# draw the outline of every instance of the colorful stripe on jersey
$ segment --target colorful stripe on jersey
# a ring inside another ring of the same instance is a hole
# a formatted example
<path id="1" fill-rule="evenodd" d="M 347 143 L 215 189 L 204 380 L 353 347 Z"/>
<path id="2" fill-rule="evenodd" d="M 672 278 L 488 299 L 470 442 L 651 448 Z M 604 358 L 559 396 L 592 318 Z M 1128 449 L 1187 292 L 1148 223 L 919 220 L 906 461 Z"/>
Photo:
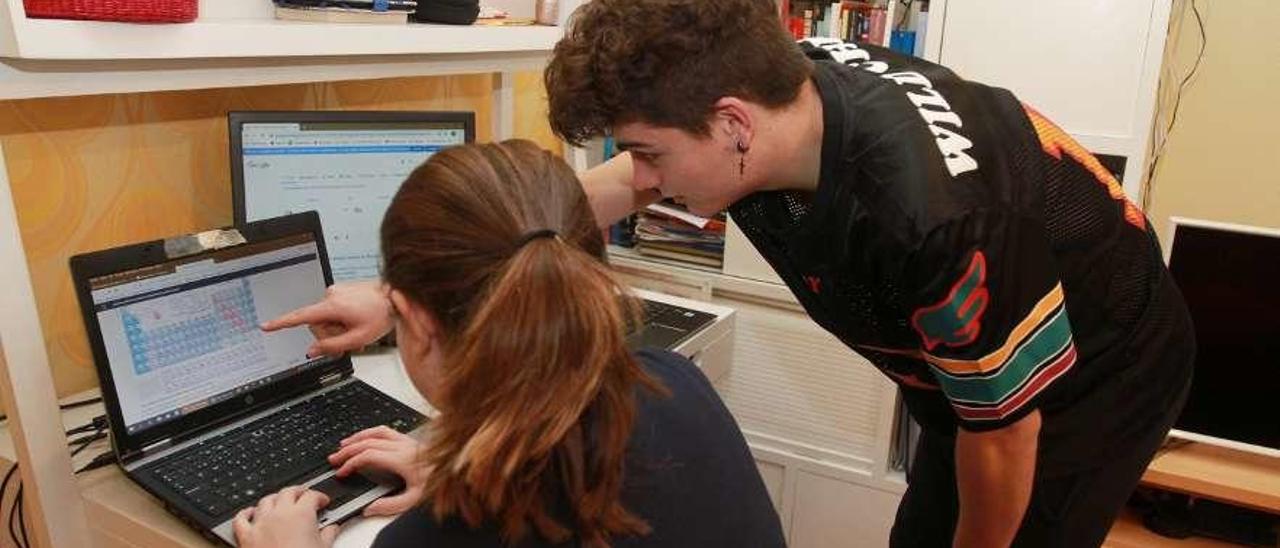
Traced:
<path id="1" fill-rule="evenodd" d="M 1087 150 L 1056 125 L 1030 106 L 1023 104 L 1024 109 L 1040 140 L 1044 151 L 1055 159 L 1061 161 L 1063 153 L 1070 157 L 1092 174 L 1106 189 L 1110 197 L 1122 204 L 1126 221 L 1144 231 L 1146 224 L 1145 217 L 1135 204 L 1128 200 L 1119 182 L 1112 173 L 1108 170 Z"/>
<path id="2" fill-rule="evenodd" d="M 967 420 L 999 420 L 1014 412 L 1073 366 L 1078 359 L 1065 306 L 1062 288 L 1059 284 L 1041 299 L 1028 315 L 1013 330 L 1000 348 L 976 360 L 955 360 L 924 353 L 924 358 L 931 366 L 941 386 L 960 418 Z"/>

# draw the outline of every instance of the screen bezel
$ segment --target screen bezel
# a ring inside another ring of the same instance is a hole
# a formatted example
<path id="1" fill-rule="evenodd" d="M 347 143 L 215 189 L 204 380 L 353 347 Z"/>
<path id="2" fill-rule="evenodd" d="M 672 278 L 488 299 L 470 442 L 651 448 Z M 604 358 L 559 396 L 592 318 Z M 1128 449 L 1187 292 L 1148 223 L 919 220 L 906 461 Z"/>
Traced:
<path id="1" fill-rule="evenodd" d="M 346 377 L 354 372 L 349 356 L 344 354 L 293 375 L 164 423 L 130 434 L 124 419 L 91 293 L 90 280 L 103 276 L 169 262 L 165 249 L 165 239 L 147 242 L 72 256 L 70 263 L 73 280 L 97 374 L 111 433 L 112 443 L 118 457 L 123 462 L 139 455 L 143 449 L 167 439 L 177 443 L 216 426 L 262 410 L 304 392 L 318 388 L 322 379 L 336 375 Z M 245 224 L 237 228 L 248 244 L 265 242 L 308 233 L 315 239 L 326 288 L 333 283 L 318 214 L 312 211 Z M 181 258 L 197 258 L 212 254 L 216 251 L 206 251 Z"/>
<path id="2" fill-rule="evenodd" d="M 1179 227 L 1190 227 L 1270 237 L 1280 239 L 1280 229 L 1274 229 L 1175 216 L 1170 218 L 1164 254 L 1165 266 L 1169 266 Z M 1212 445 L 1272 457 L 1280 457 L 1280 449 L 1268 447 L 1206 434 L 1173 428 L 1169 433 L 1170 437 Z"/>
<path id="3" fill-rule="evenodd" d="M 240 225 L 247 223 L 246 193 L 243 168 L 243 151 L 242 130 L 245 123 L 309 123 L 313 122 L 366 123 L 388 122 L 395 123 L 419 123 L 423 122 L 461 124 L 464 130 L 464 143 L 475 143 L 475 113 L 467 111 L 233 111 L 228 113 L 229 144 L 233 206 L 233 216 L 235 224 Z"/>

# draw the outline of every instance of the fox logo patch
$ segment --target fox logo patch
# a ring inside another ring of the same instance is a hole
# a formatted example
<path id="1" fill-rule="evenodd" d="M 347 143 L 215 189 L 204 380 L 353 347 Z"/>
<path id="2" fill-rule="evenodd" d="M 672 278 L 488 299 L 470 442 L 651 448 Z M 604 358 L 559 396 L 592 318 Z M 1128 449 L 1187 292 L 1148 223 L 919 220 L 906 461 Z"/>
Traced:
<path id="1" fill-rule="evenodd" d="M 986 260 L 981 251 L 975 251 L 968 268 L 943 300 L 933 305 L 919 309 L 912 315 L 912 325 L 922 338 L 928 352 L 941 344 L 951 347 L 960 347 L 974 342 L 980 333 L 982 316 L 989 303 L 989 292 L 986 286 Z"/>

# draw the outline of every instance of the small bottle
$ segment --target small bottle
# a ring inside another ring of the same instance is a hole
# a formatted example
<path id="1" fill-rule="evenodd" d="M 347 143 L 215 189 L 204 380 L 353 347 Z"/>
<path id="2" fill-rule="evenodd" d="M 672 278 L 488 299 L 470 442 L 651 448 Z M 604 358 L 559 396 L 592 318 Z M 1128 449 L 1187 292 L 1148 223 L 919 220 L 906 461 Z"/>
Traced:
<path id="1" fill-rule="evenodd" d="M 535 19 L 538 24 L 545 25 L 551 25 L 553 26 L 558 24 L 558 8 L 559 0 L 537 0 L 535 10 Z"/>

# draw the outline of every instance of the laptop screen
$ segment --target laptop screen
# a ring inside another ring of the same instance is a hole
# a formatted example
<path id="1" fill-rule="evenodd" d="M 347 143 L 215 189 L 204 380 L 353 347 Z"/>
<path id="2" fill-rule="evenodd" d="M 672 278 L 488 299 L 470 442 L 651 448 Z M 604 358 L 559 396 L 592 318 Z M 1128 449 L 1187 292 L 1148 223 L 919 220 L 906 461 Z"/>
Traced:
<path id="1" fill-rule="evenodd" d="M 319 212 L 335 281 L 371 280 L 379 278 L 379 226 L 391 199 L 407 176 L 435 152 L 473 140 L 471 113 L 387 112 L 279 112 L 275 113 L 240 113 L 232 118 L 233 156 L 233 175 L 238 209 L 244 213 L 238 221 L 251 221 L 308 210 Z"/>
<path id="2" fill-rule="evenodd" d="M 132 435 L 329 361 L 323 358 L 308 359 L 305 354 L 314 339 L 307 329 L 290 329 L 272 333 L 262 332 L 258 326 L 265 321 L 323 298 L 326 287 L 319 250 L 313 234 L 308 233 L 243 245 L 89 279 L 90 295 L 127 432 Z"/>

